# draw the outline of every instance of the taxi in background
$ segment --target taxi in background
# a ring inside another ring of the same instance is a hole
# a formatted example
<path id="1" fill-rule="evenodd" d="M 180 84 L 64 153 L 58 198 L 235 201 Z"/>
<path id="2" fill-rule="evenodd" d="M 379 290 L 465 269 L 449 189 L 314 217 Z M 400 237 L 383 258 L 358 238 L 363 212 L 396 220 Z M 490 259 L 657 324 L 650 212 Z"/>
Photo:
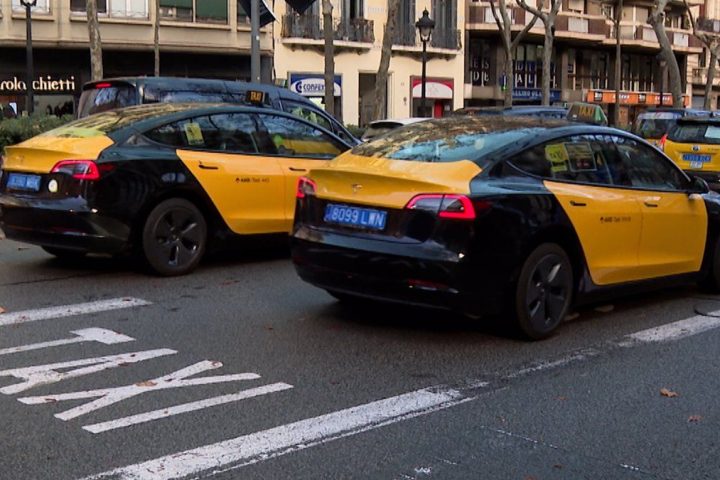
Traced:
<path id="1" fill-rule="evenodd" d="M 659 146 L 664 142 L 664 138 L 677 123 L 678 119 L 688 116 L 696 117 L 699 116 L 710 116 L 711 112 L 703 110 L 678 108 L 651 108 L 639 114 L 634 123 L 632 132 L 654 145 Z"/>
<path id="2" fill-rule="evenodd" d="M 323 128 L 290 114 L 261 108 L 225 105 L 181 104 L 151 104 L 104 112 L 83 118 L 6 149 L 6 156 L 0 168 L 0 227 L 9 239 L 35 244 L 58 257 L 75 257 L 91 253 L 113 254 L 135 252 L 159 275 L 178 275 L 188 273 L 198 265 L 210 240 L 227 235 L 288 234 L 292 227 L 297 178 L 348 149 L 350 145 Z"/>
<path id="3" fill-rule="evenodd" d="M 661 147 L 667 155 L 685 171 L 702 178 L 708 183 L 713 190 L 720 191 L 720 117 L 685 117 L 677 120 L 676 124 L 661 143 Z"/>
<path id="4" fill-rule="evenodd" d="M 603 300 L 621 293 L 678 282 L 701 281 L 717 288 L 720 277 L 720 196 L 710 192 L 703 179 L 689 177 L 655 147 L 631 134 L 612 128 L 560 121 L 516 117 L 482 116 L 446 118 L 417 123 L 355 148 L 299 180 L 291 257 L 301 278 L 343 301 L 362 302 L 381 300 L 449 309 L 475 316 L 509 313 L 520 333 L 538 340 L 553 334 L 571 305 Z"/>

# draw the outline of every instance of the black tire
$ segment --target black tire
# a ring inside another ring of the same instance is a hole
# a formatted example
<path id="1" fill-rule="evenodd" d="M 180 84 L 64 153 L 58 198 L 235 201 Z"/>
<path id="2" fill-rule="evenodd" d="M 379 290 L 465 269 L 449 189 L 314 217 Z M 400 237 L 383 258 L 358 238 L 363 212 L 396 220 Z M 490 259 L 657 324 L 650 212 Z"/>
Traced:
<path id="1" fill-rule="evenodd" d="M 62 260 L 78 260 L 84 258 L 87 254 L 87 252 L 80 250 L 69 249 L 60 247 L 44 246 L 40 246 L 44 251 Z"/>
<path id="2" fill-rule="evenodd" d="M 174 276 L 188 274 L 197 267 L 205 252 L 207 240 L 207 223 L 199 209 L 192 203 L 179 197 L 163 201 L 154 208 L 147 217 L 142 230 L 142 254 L 147 264 L 152 271 L 163 276 Z"/>
<path id="3" fill-rule="evenodd" d="M 569 257 L 559 245 L 551 243 L 546 243 L 537 247 L 528 257 L 524 263 L 517 283 L 515 295 L 514 310 L 517 326 L 522 334 L 532 339 L 537 340 L 549 337 L 554 331 L 566 315 L 571 304 L 574 285 L 572 267 Z"/>
<path id="4" fill-rule="evenodd" d="M 712 255 L 706 276 L 699 282 L 700 288 L 709 293 L 720 293 L 720 236 L 715 239 L 715 244 L 712 250 Z"/>

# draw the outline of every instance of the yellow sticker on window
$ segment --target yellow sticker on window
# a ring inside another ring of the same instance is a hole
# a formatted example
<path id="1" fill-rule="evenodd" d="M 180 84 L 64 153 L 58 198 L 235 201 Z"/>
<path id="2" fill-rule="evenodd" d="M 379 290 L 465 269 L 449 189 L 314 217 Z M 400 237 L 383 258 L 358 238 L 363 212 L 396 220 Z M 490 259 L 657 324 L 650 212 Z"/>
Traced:
<path id="1" fill-rule="evenodd" d="M 563 143 L 558 144 L 545 145 L 545 156 L 547 161 L 551 163 L 551 172 L 566 172 L 568 169 L 568 154 Z"/>
<path id="2" fill-rule="evenodd" d="M 202 145 L 204 142 L 202 131 L 199 124 L 190 122 L 189 122 L 184 125 L 184 129 L 187 141 L 189 145 Z"/>

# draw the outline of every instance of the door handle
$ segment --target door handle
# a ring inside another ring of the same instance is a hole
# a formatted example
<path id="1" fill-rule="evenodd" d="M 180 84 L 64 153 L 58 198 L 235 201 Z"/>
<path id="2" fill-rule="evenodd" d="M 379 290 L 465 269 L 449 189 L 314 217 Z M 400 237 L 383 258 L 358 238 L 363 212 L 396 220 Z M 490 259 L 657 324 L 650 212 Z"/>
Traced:
<path id="1" fill-rule="evenodd" d="M 201 163 L 199 163 L 199 168 L 209 170 L 217 170 L 220 168 L 217 166 L 213 165 L 209 165 Z"/>
<path id="2" fill-rule="evenodd" d="M 304 168 L 290 167 L 289 166 L 289 170 L 295 172 L 307 172 L 308 170 Z"/>
<path id="3" fill-rule="evenodd" d="M 654 203 L 646 201 L 645 200 L 644 205 L 647 207 L 653 208 L 657 208 L 659 205 L 656 203 Z"/>
<path id="4" fill-rule="evenodd" d="M 580 207 L 585 207 L 587 204 L 583 202 L 579 202 L 572 200 L 571 199 L 570 204 L 571 206 Z"/>

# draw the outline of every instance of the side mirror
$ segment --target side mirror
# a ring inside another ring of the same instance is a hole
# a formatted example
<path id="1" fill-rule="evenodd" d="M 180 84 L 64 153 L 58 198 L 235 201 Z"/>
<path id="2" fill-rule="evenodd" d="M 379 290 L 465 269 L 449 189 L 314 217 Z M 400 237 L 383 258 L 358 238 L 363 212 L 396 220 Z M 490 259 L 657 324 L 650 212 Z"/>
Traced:
<path id="1" fill-rule="evenodd" d="M 695 193 L 704 194 L 709 192 L 710 190 L 708 183 L 703 179 L 697 176 L 690 176 L 691 182 L 689 190 L 689 194 Z"/>

